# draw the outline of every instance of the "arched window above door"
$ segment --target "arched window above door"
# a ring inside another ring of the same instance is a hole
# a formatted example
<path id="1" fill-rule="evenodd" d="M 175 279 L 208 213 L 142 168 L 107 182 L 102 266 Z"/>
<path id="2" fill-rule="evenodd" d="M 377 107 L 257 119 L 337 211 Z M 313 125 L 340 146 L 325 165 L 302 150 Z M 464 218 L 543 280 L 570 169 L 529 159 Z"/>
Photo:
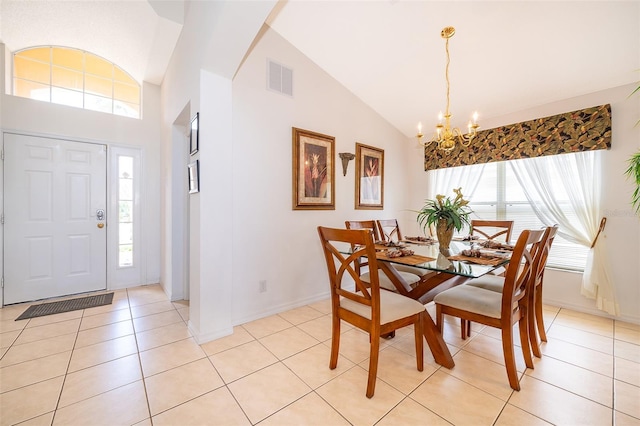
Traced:
<path id="1" fill-rule="evenodd" d="M 140 118 L 141 91 L 140 84 L 119 66 L 99 56 L 79 49 L 57 46 L 43 46 L 20 50 L 13 55 L 13 95 L 22 97 L 135 118 Z"/>

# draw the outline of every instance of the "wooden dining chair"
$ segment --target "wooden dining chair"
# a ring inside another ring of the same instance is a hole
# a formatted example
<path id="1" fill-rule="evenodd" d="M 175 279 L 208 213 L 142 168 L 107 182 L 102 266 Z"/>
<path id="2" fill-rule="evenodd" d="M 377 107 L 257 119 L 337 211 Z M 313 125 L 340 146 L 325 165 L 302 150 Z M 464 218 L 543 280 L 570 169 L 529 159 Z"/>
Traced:
<path id="1" fill-rule="evenodd" d="M 418 371 L 423 371 L 423 325 L 426 309 L 420 302 L 399 294 L 381 289 L 378 280 L 378 274 L 372 274 L 370 282 L 365 283 L 355 269 L 360 257 L 367 258 L 370 270 L 378 270 L 376 251 L 372 233 L 367 230 L 353 230 L 318 227 L 318 232 L 324 252 L 329 278 L 332 309 L 332 328 L 330 369 L 336 369 L 339 353 L 341 321 L 345 321 L 369 334 L 370 344 L 369 369 L 366 395 L 369 399 L 374 395 L 381 335 L 388 334 L 400 328 L 413 325 L 414 329 L 416 358 Z M 335 244 L 345 243 L 358 248 L 350 254 L 343 254 Z"/>
<path id="2" fill-rule="evenodd" d="M 541 358 L 542 356 L 538 339 L 538 334 L 541 340 L 546 342 L 546 336 L 543 317 L 542 296 L 542 284 L 549 252 L 559 226 L 555 225 L 550 227 L 546 227 L 541 241 L 533 246 L 531 250 L 531 254 L 533 258 L 533 271 L 530 278 L 530 290 L 528 294 L 527 306 L 529 334 L 529 338 L 532 351 L 536 357 Z M 479 287 L 497 292 L 502 292 L 504 285 L 504 277 L 485 276 L 469 281 L 467 285 Z M 470 330 L 470 324 L 466 324 L 467 330 Z"/>
<path id="3" fill-rule="evenodd" d="M 378 229 L 378 233 L 383 241 L 394 241 L 398 242 L 404 239 L 400 230 L 399 224 L 397 219 L 385 219 L 381 220 L 376 220 L 376 224 Z"/>
<path id="4" fill-rule="evenodd" d="M 426 273 L 421 270 L 413 271 L 406 269 L 419 269 L 401 265 L 393 265 L 392 268 L 396 270 L 408 286 L 405 290 L 409 291 L 421 280 L 421 274 Z M 345 221 L 345 225 L 347 229 L 362 229 L 369 230 L 372 234 L 374 241 L 381 241 L 376 224 L 374 220 L 365 220 L 363 221 Z M 356 271 L 361 277 L 363 281 L 370 282 L 370 268 L 365 271 L 364 268 L 368 264 L 366 259 L 360 259 L 356 267 Z M 389 277 L 384 273 L 378 271 L 380 286 L 388 290 L 397 291 L 396 287 Z"/>
<path id="5" fill-rule="evenodd" d="M 510 220 L 471 220 L 471 226 L 470 235 L 479 235 L 489 240 L 493 240 L 497 237 L 504 235 L 505 243 L 510 244 L 514 221 Z"/>
<path id="6" fill-rule="evenodd" d="M 543 238 L 545 230 L 525 230 L 520 235 L 514 248 L 511 258 L 511 265 L 508 269 L 504 280 L 502 293 L 469 284 L 475 280 L 480 280 L 485 277 L 470 280 L 468 284 L 458 286 L 445 291 L 435 296 L 436 314 L 437 327 L 442 331 L 444 315 L 451 315 L 464 320 L 475 322 L 501 329 L 503 351 L 507 373 L 510 385 L 514 390 L 520 390 L 515 360 L 513 336 L 513 325 L 519 324 L 520 340 L 525 363 L 528 368 L 533 368 L 533 363 L 528 333 L 528 314 L 527 310 L 528 294 L 530 290 L 531 276 L 534 272 L 533 258 L 531 251 Z"/>

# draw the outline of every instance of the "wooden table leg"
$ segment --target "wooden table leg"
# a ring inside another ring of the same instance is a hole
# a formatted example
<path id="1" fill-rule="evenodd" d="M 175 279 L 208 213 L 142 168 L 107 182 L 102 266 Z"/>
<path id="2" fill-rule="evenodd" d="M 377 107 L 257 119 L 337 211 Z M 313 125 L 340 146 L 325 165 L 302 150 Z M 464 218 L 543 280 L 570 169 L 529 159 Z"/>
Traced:
<path id="1" fill-rule="evenodd" d="M 438 330 L 430 315 L 426 313 L 423 326 L 424 335 L 435 361 L 439 364 L 449 369 L 454 367 L 454 362 L 451 354 L 443 339 L 443 335 Z"/>

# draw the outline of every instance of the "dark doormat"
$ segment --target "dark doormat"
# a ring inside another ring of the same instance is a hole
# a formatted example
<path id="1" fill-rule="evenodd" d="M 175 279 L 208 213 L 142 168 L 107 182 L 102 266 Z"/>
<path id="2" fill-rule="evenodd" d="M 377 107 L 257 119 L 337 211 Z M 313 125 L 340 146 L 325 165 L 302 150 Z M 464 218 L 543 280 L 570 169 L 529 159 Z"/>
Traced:
<path id="1" fill-rule="evenodd" d="M 40 304 L 31 306 L 22 314 L 15 321 L 66 312 L 83 309 L 111 304 L 113 299 L 114 293 L 110 293 L 102 294 L 80 298 L 66 300 Z"/>

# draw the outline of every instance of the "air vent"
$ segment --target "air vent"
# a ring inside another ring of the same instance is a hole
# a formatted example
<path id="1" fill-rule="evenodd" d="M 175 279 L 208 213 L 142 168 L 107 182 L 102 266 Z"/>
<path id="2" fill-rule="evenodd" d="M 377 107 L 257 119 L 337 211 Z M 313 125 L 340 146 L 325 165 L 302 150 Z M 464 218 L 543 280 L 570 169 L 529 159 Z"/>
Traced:
<path id="1" fill-rule="evenodd" d="M 284 94 L 293 97 L 293 70 L 270 60 L 267 60 L 267 71 L 268 89 Z"/>

